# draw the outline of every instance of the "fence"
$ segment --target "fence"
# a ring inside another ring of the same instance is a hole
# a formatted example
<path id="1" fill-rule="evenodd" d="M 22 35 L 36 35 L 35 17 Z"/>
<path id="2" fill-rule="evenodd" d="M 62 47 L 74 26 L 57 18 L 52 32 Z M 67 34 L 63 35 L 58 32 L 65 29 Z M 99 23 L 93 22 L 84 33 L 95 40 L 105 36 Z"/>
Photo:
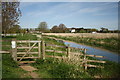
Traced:
<path id="1" fill-rule="evenodd" d="M 31 63 L 36 62 L 34 60 L 32 61 L 29 59 L 34 59 L 43 58 L 44 60 L 45 56 L 44 58 L 45 53 L 44 50 L 44 46 L 42 47 L 40 46 L 44 45 L 44 41 L 36 40 L 35 41 L 31 40 L 12 40 L 11 44 L 12 42 L 12 56 L 13 60 L 18 61 L 20 63 Z M 23 59 L 28 59 L 28 61 L 26 60 Z"/>
<path id="2" fill-rule="evenodd" d="M 84 67 L 86 71 L 88 67 L 96 67 L 103 68 L 103 66 L 93 65 L 89 64 L 87 64 L 92 62 L 97 63 L 105 63 L 105 61 L 93 60 L 86 58 L 89 57 L 93 57 L 104 58 L 103 56 L 91 55 L 86 54 L 86 50 L 88 49 L 80 48 L 70 47 L 69 45 L 67 46 L 62 46 L 51 44 L 46 43 L 43 41 L 37 40 L 35 41 L 31 40 L 33 41 L 29 40 L 12 40 L 12 57 L 14 60 L 19 62 L 20 63 L 31 63 L 35 62 L 34 60 L 32 61 L 29 59 L 40 59 L 40 58 L 44 59 L 48 57 L 60 59 L 64 59 L 63 60 L 74 64 L 75 62 L 75 64 L 80 63 L 80 65 L 84 66 Z M 60 54 L 64 54 L 64 56 L 58 56 L 54 55 L 57 53 Z M 55 49 L 56 48 L 60 48 L 65 50 L 63 51 L 64 50 L 59 50 Z M 53 54 L 52 56 L 50 53 L 51 51 Z M 25 60 L 24 62 L 24 59 L 28 59 L 28 61 Z M 47 47 L 50 49 L 45 48 Z M 48 53 L 51 55 L 46 54 Z M 33 49 L 38 49 L 36 50 Z M 50 48 L 51 46 L 52 48 Z M 54 49 L 52 49 L 53 47 Z"/>
<path id="3" fill-rule="evenodd" d="M 61 59 L 66 60 L 71 63 L 73 64 L 74 63 L 75 64 L 80 63 L 80 65 L 84 66 L 86 71 L 87 69 L 87 67 L 96 67 L 103 68 L 103 66 L 100 66 L 88 64 L 88 63 L 92 63 L 90 62 L 95 63 L 107 63 L 105 61 L 95 60 L 88 59 L 87 57 L 93 57 L 104 58 L 104 56 L 92 55 L 90 55 L 86 54 L 86 50 L 88 49 L 82 48 L 77 48 L 68 46 L 70 45 L 66 46 L 61 46 L 50 44 L 46 44 L 46 47 L 49 47 L 47 46 L 52 47 L 57 47 L 66 49 L 66 51 L 61 51 L 54 49 L 55 50 L 48 49 L 50 50 L 47 49 L 44 51 L 49 52 L 58 53 L 62 53 L 67 54 L 65 56 L 61 56 L 49 55 L 45 55 L 45 57 L 49 57 Z M 79 50 L 79 52 L 73 52 L 73 50 Z M 81 57 L 83 58 L 80 58 Z"/>

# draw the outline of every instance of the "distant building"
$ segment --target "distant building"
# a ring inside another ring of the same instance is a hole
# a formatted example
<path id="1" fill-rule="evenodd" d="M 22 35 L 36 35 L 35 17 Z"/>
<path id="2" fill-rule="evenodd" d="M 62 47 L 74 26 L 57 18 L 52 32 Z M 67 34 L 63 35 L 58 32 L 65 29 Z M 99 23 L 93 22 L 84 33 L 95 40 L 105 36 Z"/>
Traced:
<path id="1" fill-rule="evenodd" d="M 71 33 L 80 32 L 80 30 L 84 29 L 82 28 L 68 28 Z"/>
<path id="2" fill-rule="evenodd" d="M 72 28 L 71 33 L 74 33 L 75 31 L 75 29 L 73 29 Z"/>
<path id="3" fill-rule="evenodd" d="M 98 32 L 92 32 L 94 34 Z"/>

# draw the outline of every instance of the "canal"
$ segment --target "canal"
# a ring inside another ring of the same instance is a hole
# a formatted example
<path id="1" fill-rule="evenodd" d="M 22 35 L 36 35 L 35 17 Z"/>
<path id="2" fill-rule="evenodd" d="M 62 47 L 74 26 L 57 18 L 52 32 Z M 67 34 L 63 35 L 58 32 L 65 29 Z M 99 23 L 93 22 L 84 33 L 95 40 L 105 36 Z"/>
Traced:
<path id="1" fill-rule="evenodd" d="M 67 45 L 68 45 L 69 43 L 70 47 L 82 48 L 86 48 L 87 50 L 86 54 L 87 53 L 88 54 L 95 55 L 104 56 L 105 57 L 104 60 L 106 60 L 113 61 L 118 63 L 119 62 L 120 64 L 119 56 L 120 58 L 120 55 L 116 54 L 112 52 L 108 51 L 102 49 L 89 46 L 78 44 L 73 42 L 65 41 L 64 40 L 64 44 Z M 101 60 L 103 59 L 101 58 L 96 58 Z"/>

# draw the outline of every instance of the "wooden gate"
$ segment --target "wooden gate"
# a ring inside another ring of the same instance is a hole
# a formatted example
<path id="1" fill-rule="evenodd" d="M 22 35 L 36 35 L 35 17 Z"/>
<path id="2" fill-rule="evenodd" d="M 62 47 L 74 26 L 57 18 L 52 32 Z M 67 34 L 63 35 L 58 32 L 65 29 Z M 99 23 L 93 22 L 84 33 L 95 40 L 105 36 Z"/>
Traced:
<path id="1" fill-rule="evenodd" d="M 18 40 L 20 41 L 16 40 L 14 40 L 10 43 L 12 43 L 12 56 L 14 60 L 19 62 L 20 63 L 31 63 L 35 62 L 35 59 L 40 58 L 45 58 L 40 54 L 44 54 L 43 47 L 40 46 L 44 45 L 44 41 L 38 41 L 40 40 L 36 41 L 38 40 L 35 41 L 31 40 L 33 41 L 29 40 Z"/>

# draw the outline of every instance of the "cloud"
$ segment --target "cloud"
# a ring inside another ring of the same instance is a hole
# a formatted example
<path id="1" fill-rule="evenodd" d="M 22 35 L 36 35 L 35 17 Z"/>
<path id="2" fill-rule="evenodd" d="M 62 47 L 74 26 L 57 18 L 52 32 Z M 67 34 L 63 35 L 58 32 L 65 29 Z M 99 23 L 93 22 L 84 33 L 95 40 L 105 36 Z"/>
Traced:
<path id="1" fill-rule="evenodd" d="M 120 0 L 19 0 L 22 2 L 118 2 Z M 5 1 L 6 1 L 7 0 L 5 0 Z"/>
<path id="2" fill-rule="evenodd" d="M 92 15 L 99 16 L 107 15 L 110 13 L 105 13 L 105 10 L 107 10 L 111 8 L 114 8 L 112 7 L 117 5 L 114 4 L 109 2 L 101 3 L 92 3 L 91 4 L 92 6 L 87 7 L 89 6 L 84 6 L 84 3 L 80 2 L 81 3 L 72 3 L 68 2 L 70 3 L 57 3 L 59 4 L 53 3 L 55 5 L 49 6 L 45 4 L 47 3 L 39 3 L 41 4 L 37 3 L 38 4 L 35 3 L 31 4 L 33 3 L 27 3 L 26 2 L 26 6 L 23 7 L 27 7 L 30 6 L 30 8 L 32 4 L 33 5 L 39 6 L 37 5 L 39 4 L 40 6 L 38 7 L 43 7 L 42 5 L 46 5 L 48 7 L 43 9 L 43 10 L 38 9 L 40 8 L 33 10 L 35 11 L 31 11 L 27 12 L 26 16 L 27 14 L 27 16 L 36 17 L 36 18 L 41 16 L 48 17 L 50 18 L 51 16 L 52 20 L 54 20 L 63 19 L 78 15 L 86 14 L 91 13 Z M 23 4 L 24 6 L 25 4 L 25 3 Z M 87 4 L 86 2 L 85 4 L 87 5 Z M 88 5 L 89 4 L 90 4 L 89 2 Z"/>

